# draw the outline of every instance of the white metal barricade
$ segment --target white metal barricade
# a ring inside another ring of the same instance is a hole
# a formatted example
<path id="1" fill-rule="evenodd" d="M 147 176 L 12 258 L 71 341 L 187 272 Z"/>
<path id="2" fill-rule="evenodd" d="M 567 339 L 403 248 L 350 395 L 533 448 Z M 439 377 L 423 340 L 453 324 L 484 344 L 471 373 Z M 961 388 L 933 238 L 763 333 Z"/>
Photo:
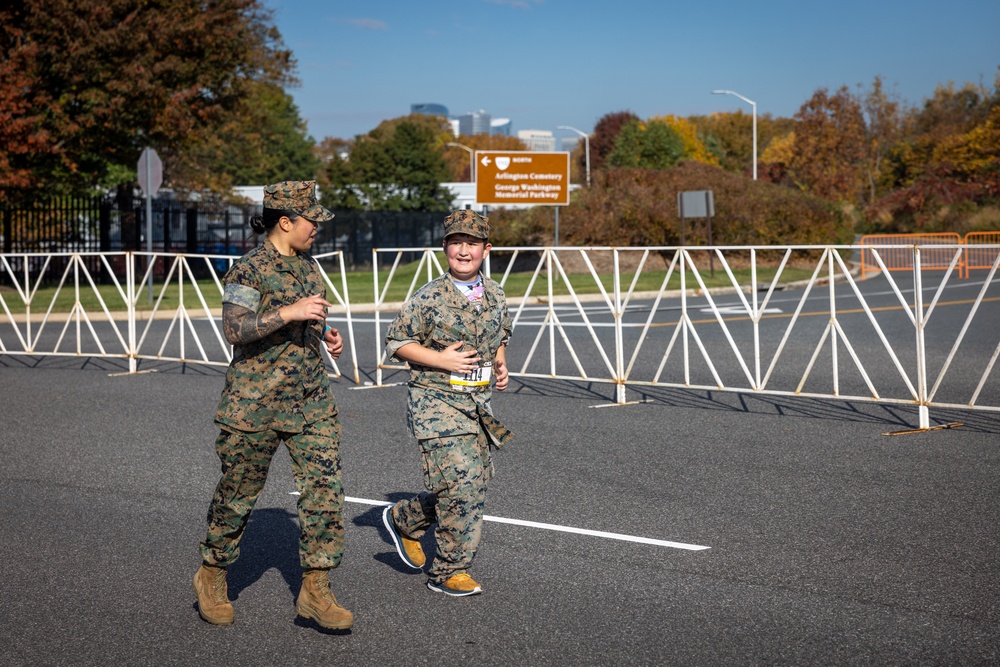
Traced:
<path id="1" fill-rule="evenodd" d="M 136 372 L 139 359 L 171 361 L 212 365 L 229 365 L 233 351 L 220 330 L 222 284 L 221 277 L 238 257 L 226 255 L 195 255 L 164 253 L 115 253 L 0 254 L 0 270 L 11 291 L 0 290 L 0 304 L 6 320 L 0 323 L 0 353 L 36 356 L 79 356 L 127 358 L 131 374 Z M 314 256 L 335 310 L 343 312 L 347 322 L 347 331 L 341 332 L 349 349 L 354 383 L 361 381 L 342 251 Z M 38 303 L 37 293 L 44 280 L 50 282 L 55 264 L 64 264 L 53 293 L 46 303 Z M 340 275 L 340 286 L 335 285 L 324 265 L 332 261 Z M 111 283 L 115 299 L 110 303 L 98 284 Z M 15 314 L 8 300 L 16 296 L 21 306 Z M 342 374 L 336 361 L 329 358 L 335 378 Z M 73 302 L 68 311 L 55 309 L 60 301 Z M 213 288 L 209 295 L 204 294 L 202 284 L 207 280 Z M 151 276 L 156 278 L 155 293 L 151 287 Z M 192 309 L 188 305 L 189 297 L 198 305 Z"/>
<path id="2" fill-rule="evenodd" d="M 390 320 L 398 310 L 400 302 L 387 303 L 387 295 L 404 257 L 408 254 L 419 254 L 417 265 L 403 300 L 407 299 L 421 286 L 444 272 L 441 261 L 437 255 L 442 251 L 429 248 L 402 248 L 389 250 L 373 249 L 373 262 L 372 269 L 373 283 L 375 336 L 374 341 L 377 362 L 375 374 L 375 386 L 385 386 L 383 370 L 397 370 L 406 369 L 405 365 L 393 363 L 386 358 L 382 336 L 384 315 L 388 312 Z M 380 255 L 391 255 L 393 259 L 384 283 L 379 280 Z"/>
<path id="3" fill-rule="evenodd" d="M 220 330 L 219 320 L 223 287 L 219 274 L 231 266 L 236 257 L 213 255 L 193 255 L 137 252 L 130 256 L 136 266 L 131 273 L 138 277 L 132 297 L 134 358 L 196 363 L 219 366 L 229 364 L 233 351 Z M 195 275 L 202 267 L 208 270 L 201 273 L 209 275 L 214 289 L 212 293 L 214 308 L 210 306 Z M 164 307 L 164 300 L 176 289 L 177 307 Z M 163 276 L 158 282 L 158 292 L 149 291 L 150 278 L 155 275 Z M 186 304 L 188 292 L 197 300 L 198 307 L 191 311 Z M 139 302 L 147 295 L 151 307 L 147 310 L 139 310 Z M 154 324 L 160 320 L 169 320 L 166 332 Z M 189 339 L 196 349 L 198 356 L 192 356 L 188 346 Z M 140 277 L 139 272 L 141 265 L 145 267 Z"/>
<path id="4" fill-rule="evenodd" d="M 360 384 L 360 373 L 357 353 L 356 340 L 347 280 L 347 274 L 343 250 L 315 255 L 313 256 L 317 263 L 325 284 L 328 290 L 328 300 L 332 299 L 331 303 L 336 303 L 334 311 L 341 311 L 346 320 L 347 332 L 340 332 L 345 342 L 345 346 L 350 352 L 350 362 L 352 370 L 354 384 Z M 336 260 L 336 268 L 340 276 L 340 286 L 335 285 L 323 263 Z M 335 370 L 335 375 L 341 374 L 337 361 L 331 358 L 329 360 Z"/>
<path id="5" fill-rule="evenodd" d="M 961 385 L 972 379 L 949 370 L 983 302 L 995 300 L 997 259 L 968 311 L 950 315 L 964 320 L 957 337 L 935 333 L 934 350 L 952 348 L 928 383 L 928 330 L 942 294 L 960 280 L 962 246 L 935 246 L 934 275 L 942 277 L 929 306 L 925 306 L 920 246 L 910 246 L 912 287 L 904 285 L 882 265 L 881 253 L 899 253 L 897 245 L 882 247 L 868 244 L 863 251 L 884 270 L 868 281 L 883 281 L 895 304 L 872 308 L 845 258 L 858 251 L 856 246 L 822 246 L 679 248 L 493 248 L 492 255 L 506 253 L 512 256 L 499 281 L 506 291 L 515 329 L 516 354 L 508 353 L 512 376 L 614 383 L 617 403 L 626 403 L 626 389 L 657 386 L 857 400 L 918 406 L 921 428 L 928 428 L 930 406 L 1000 410 L 1000 399 L 980 400 L 1000 353 L 1000 343 L 992 339 L 992 355 L 977 367 L 974 385 L 953 389 L 950 399 L 939 398 L 939 389 L 949 377 Z M 379 362 L 376 385 L 383 382 L 382 370 L 403 368 L 384 359 L 382 322 L 392 318 L 399 306 L 385 297 L 404 253 L 420 253 L 419 266 L 406 292 L 407 299 L 424 281 L 444 272 L 433 248 L 376 249 L 375 253 L 376 340 Z M 808 276 L 795 281 L 802 290 L 789 312 L 769 313 L 788 280 L 784 277 L 793 263 Z M 517 257 L 528 254 L 538 255 L 525 290 L 512 291 L 508 280 Z M 670 257 L 658 289 L 638 290 L 649 257 Z M 613 255 L 611 286 L 607 288 L 591 257 L 598 253 Z M 703 276 L 717 262 L 728 278 L 729 287 L 709 289 Z M 763 292 L 759 255 L 769 255 L 773 274 Z M 379 283 L 379 255 L 396 257 L 386 281 Z M 572 255 L 586 268 L 571 280 L 563 264 Z M 730 263 L 736 258 L 749 267 L 750 281 L 739 281 Z M 620 266 L 623 255 L 640 255 L 631 275 Z M 653 342 L 654 327 L 670 329 L 669 339 Z M 594 293 L 583 297 L 573 285 L 582 281 Z M 940 267 L 940 254 L 948 253 L 950 266 Z M 568 293 L 560 297 L 553 288 L 560 282 Z M 649 311 L 643 320 L 631 317 L 636 310 Z M 672 309 L 678 312 L 676 321 L 663 321 Z M 822 326 L 806 326 L 818 316 L 823 318 Z M 720 298 L 738 302 L 721 306 Z M 667 289 L 673 278 L 680 288 Z M 996 330 L 986 330 L 985 337 L 996 336 Z M 570 368 L 557 366 L 567 359 Z"/>
<path id="6" fill-rule="evenodd" d="M 604 382 L 618 382 L 621 376 L 608 354 L 608 349 L 615 350 L 614 342 L 602 341 L 562 267 L 556 250 L 524 247 L 509 247 L 496 250 L 512 253 L 505 272 L 497 281 L 506 289 L 508 278 L 519 257 L 529 253 L 540 253 L 524 294 L 506 294 L 514 327 L 524 330 L 530 326 L 538 327 L 529 351 L 516 374 L 525 377 L 542 377 L 560 379 L 591 379 Z M 417 267 L 402 298 L 407 299 L 422 285 L 445 272 L 437 249 L 423 248 L 373 249 L 373 272 L 375 303 L 375 342 L 377 359 L 376 386 L 384 383 L 383 371 L 405 369 L 405 365 L 393 363 L 385 357 L 383 342 L 383 326 L 398 312 L 399 302 L 387 302 L 387 295 L 402 259 L 407 254 L 418 255 Z M 558 313 L 554 281 L 560 278 L 568 287 L 570 300 L 588 331 L 593 347 L 586 348 L 604 363 L 598 372 L 606 371 L 607 375 L 593 374 L 584 367 L 583 361 L 589 359 L 576 350 L 580 346 L 565 335 L 565 328 Z M 558 370 L 556 353 L 557 334 L 569 353 L 576 373 L 567 373 Z M 588 263 L 592 277 L 609 306 L 612 302 L 588 258 L 586 250 L 582 250 L 583 261 Z M 380 259 L 383 255 L 392 257 L 392 264 L 383 284 L 379 278 Z M 528 314 L 541 303 L 544 313 L 541 323 L 528 324 Z M 535 288 L 543 274 L 541 294 L 537 294 Z M 538 361 L 537 357 L 543 356 L 548 351 L 547 360 Z M 490 261 L 488 257 L 485 272 L 490 273 Z M 547 346 L 540 346 L 547 333 Z"/>
<path id="7" fill-rule="evenodd" d="M 0 275 L 10 287 L 6 290 L 0 289 L 0 304 L 7 327 L 0 326 L 0 354 L 44 356 L 93 356 L 131 359 L 133 347 L 129 333 L 130 294 L 134 283 L 127 253 L 17 253 L 0 256 Z M 52 296 L 45 302 L 40 302 L 39 286 L 57 276 L 58 280 Z M 107 299 L 97 287 L 101 282 L 113 285 L 113 299 Z M 66 301 L 70 309 L 56 308 L 61 299 Z"/>
<path id="8" fill-rule="evenodd" d="M 980 254 L 993 260 L 989 268 L 963 278 L 965 246 L 935 244 L 932 272 L 922 270 L 923 246 L 854 246 L 591 248 L 494 248 L 484 270 L 507 261 L 498 280 L 505 289 L 514 326 L 514 345 L 508 356 L 512 376 L 614 384 L 617 403 L 627 403 L 626 390 L 645 391 L 647 387 L 674 387 L 871 401 L 918 406 L 922 428 L 928 427 L 930 407 L 1000 411 L 995 365 L 1000 354 L 1000 325 L 998 321 L 1000 245 L 979 244 Z M 133 373 L 140 358 L 225 365 L 232 353 L 220 330 L 221 275 L 235 257 L 152 253 L 19 253 L 0 256 L 0 354 L 116 357 L 126 359 Z M 402 248 L 373 250 L 375 386 L 384 384 L 384 371 L 405 369 L 384 359 L 384 328 L 406 298 L 446 269 L 439 248 Z M 361 377 L 342 252 L 317 256 L 329 295 L 346 317 L 345 345 L 350 349 L 355 384 Z M 846 258 L 861 251 L 878 269 L 861 284 Z M 910 252 L 908 273 L 890 272 L 882 257 L 890 253 L 898 265 L 900 251 Z M 728 286 L 709 288 L 705 273 L 718 263 Z M 794 290 L 785 291 L 793 265 L 799 273 Z M 43 300 L 38 291 L 43 282 L 57 286 Z M 962 289 L 969 298 L 948 299 L 952 289 Z M 399 280 L 408 280 L 405 290 L 390 291 Z M 157 279 L 157 293 L 149 293 L 150 275 Z"/>

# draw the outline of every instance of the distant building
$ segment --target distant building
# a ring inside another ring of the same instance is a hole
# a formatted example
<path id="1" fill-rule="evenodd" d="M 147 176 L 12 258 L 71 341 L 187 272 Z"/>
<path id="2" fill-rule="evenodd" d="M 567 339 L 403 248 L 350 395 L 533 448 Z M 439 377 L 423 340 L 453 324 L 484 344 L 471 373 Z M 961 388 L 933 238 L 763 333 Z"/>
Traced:
<path id="1" fill-rule="evenodd" d="M 411 114 L 435 115 L 440 116 L 449 117 L 449 111 L 444 105 L 433 103 L 420 103 L 416 104 L 411 104 L 410 111 Z"/>
<path id="2" fill-rule="evenodd" d="M 476 134 L 489 134 L 491 129 L 491 116 L 483 110 L 478 111 L 465 114 L 458 117 L 459 125 L 459 134 L 469 136 Z"/>
<path id="3" fill-rule="evenodd" d="M 574 151 L 579 145 L 582 139 L 581 137 L 577 136 L 573 136 L 571 137 L 563 137 L 560 141 L 561 146 L 560 150 L 570 152 Z"/>
<path id="4" fill-rule="evenodd" d="M 242 185 L 242 186 L 233 186 L 233 193 L 238 196 L 246 199 L 255 204 L 263 204 L 264 185 Z"/>
<path id="5" fill-rule="evenodd" d="M 481 109 L 458 116 L 451 116 L 446 106 L 435 103 L 415 103 L 410 105 L 410 114 L 418 114 L 442 116 L 448 120 L 453 136 L 483 134 L 511 137 L 512 133 L 512 123 L 510 118 L 499 118 L 493 119 L 486 111 Z"/>
<path id="6" fill-rule="evenodd" d="M 520 130 L 517 134 L 518 138 L 523 141 L 529 150 L 550 152 L 555 150 L 555 138 L 551 131 L 541 130 Z"/>
<path id="7" fill-rule="evenodd" d="M 511 120 L 508 118 L 497 118 L 491 120 L 490 127 L 491 125 L 491 134 L 509 137 L 511 134 Z"/>

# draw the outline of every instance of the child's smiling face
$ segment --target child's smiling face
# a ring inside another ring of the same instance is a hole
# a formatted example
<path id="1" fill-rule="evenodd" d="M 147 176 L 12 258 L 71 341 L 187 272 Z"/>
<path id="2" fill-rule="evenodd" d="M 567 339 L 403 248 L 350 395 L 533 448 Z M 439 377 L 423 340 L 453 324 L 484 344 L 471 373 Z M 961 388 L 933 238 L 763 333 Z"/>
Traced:
<path id="1" fill-rule="evenodd" d="M 453 278 L 462 281 L 471 281 L 478 275 L 483 261 L 488 255 L 492 245 L 485 240 L 463 233 L 456 233 L 448 236 L 444 241 L 443 245 L 448 261 L 449 271 Z"/>

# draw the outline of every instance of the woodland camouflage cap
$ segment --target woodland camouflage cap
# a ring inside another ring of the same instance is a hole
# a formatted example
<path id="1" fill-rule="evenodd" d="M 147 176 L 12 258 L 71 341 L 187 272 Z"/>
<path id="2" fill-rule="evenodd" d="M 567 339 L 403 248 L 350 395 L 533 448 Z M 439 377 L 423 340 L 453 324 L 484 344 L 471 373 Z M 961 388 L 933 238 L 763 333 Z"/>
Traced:
<path id="1" fill-rule="evenodd" d="M 489 218 L 480 215 L 471 210 L 457 210 L 448 215 L 444 220 L 445 238 L 451 234 L 462 233 L 467 234 L 481 239 L 488 240 L 490 231 Z"/>
<path id="2" fill-rule="evenodd" d="M 286 181 L 265 186 L 264 191 L 263 206 L 266 208 L 292 211 L 311 221 L 318 222 L 324 222 L 334 218 L 334 214 L 318 203 L 315 193 L 316 181 Z"/>

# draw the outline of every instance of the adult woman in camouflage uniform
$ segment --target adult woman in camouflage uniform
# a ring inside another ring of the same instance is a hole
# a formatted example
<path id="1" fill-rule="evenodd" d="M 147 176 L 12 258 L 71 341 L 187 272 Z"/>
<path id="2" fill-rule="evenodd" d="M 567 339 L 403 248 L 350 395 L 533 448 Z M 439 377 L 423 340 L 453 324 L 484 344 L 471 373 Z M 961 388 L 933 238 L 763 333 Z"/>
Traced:
<path id="1" fill-rule="evenodd" d="M 339 448 L 341 426 L 321 354 L 321 343 L 335 359 L 344 347 L 338 331 L 325 325 L 329 305 L 320 273 L 308 253 L 320 223 L 330 220 L 334 215 L 316 202 L 314 181 L 278 183 L 264 187 L 264 214 L 250 221 L 255 233 L 266 233 L 266 239 L 234 263 L 225 276 L 222 318 L 225 337 L 235 348 L 216 416 L 220 431 L 215 445 L 223 469 L 209 509 L 207 535 L 199 546 L 203 562 L 193 582 L 201 617 L 212 624 L 231 624 L 235 615 L 227 594 L 226 568 L 238 559 L 240 541 L 251 512 L 265 484 L 268 467 L 280 441 L 288 447 L 297 488 L 300 529 L 299 554 L 304 577 L 296 605 L 297 614 L 316 620 L 322 627 L 344 629 L 352 627 L 353 615 L 338 604 L 329 587 L 328 572 L 340 564 L 344 543 L 343 502 Z"/>
<path id="2" fill-rule="evenodd" d="M 487 485 L 493 473 L 490 445 L 504 445 L 513 435 L 493 416 L 491 406 L 491 382 L 502 392 L 509 383 L 505 357 L 512 326 L 502 288 L 479 271 L 490 249 L 488 219 L 468 210 L 455 211 L 446 218 L 444 248 L 450 271 L 422 287 L 403 307 L 387 331 L 387 356 L 408 361 L 410 368 L 407 424 L 420 446 L 426 492 L 386 508 L 382 518 L 405 565 L 420 570 L 426 561 L 419 539 L 435 522 L 436 556 L 428 571 L 428 589 L 453 596 L 477 595 L 483 589 L 468 573 L 479 546 Z"/>

